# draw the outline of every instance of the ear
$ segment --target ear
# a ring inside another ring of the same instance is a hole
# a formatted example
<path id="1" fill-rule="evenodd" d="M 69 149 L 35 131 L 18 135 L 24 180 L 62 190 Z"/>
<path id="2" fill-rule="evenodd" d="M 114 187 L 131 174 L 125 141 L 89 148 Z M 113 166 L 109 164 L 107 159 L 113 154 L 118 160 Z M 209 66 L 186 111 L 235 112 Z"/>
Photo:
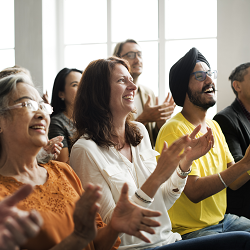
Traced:
<path id="1" fill-rule="evenodd" d="M 241 92 L 241 85 L 239 81 L 233 81 L 233 88 L 234 88 L 236 92 Z"/>
<path id="2" fill-rule="evenodd" d="M 58 98 L 64 99 L 65 97 L 65 95 L 63 91 L 59 91 L 58 96 L 60 97 Z"/>

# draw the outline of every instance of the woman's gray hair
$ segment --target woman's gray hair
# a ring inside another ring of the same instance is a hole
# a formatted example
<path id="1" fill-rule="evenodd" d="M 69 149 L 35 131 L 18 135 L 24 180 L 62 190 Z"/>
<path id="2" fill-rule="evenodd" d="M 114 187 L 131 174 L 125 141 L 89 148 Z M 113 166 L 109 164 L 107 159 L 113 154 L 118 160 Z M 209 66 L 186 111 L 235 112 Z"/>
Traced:
<path id="1" fill-rule="evenodd" d="M 34 86 L 34 85 L 31 79 L 28 75 L 22 74 L 17 74 L 15 75 L 11 75 L 0 79 L 0 116 L 4 115 L 6 112 L 6 108 L 8 107 L 10 95 L 12 92 L 16 90 L 17 83 L 22 82 L 32 86 Z"/>

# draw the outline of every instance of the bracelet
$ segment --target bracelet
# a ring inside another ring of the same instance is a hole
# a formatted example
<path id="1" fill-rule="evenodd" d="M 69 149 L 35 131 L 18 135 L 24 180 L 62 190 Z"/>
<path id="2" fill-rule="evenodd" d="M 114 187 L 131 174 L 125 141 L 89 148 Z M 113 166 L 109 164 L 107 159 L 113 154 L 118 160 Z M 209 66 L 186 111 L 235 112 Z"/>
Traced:
<path id="1" fill-rule="evenodd" d="M 222 178 L 219 172 L 218 175 L 225 188 L 227 188 L 227 186 L 223 179 Z"/>
<path id="2" fill-rule="evenodd" d="M 151 201 L 150 201 L 143 199 L 136 191 L 135 193 L 136 197 L 143 202 L 148 204 L 151 203 L 153 202 Z"/>

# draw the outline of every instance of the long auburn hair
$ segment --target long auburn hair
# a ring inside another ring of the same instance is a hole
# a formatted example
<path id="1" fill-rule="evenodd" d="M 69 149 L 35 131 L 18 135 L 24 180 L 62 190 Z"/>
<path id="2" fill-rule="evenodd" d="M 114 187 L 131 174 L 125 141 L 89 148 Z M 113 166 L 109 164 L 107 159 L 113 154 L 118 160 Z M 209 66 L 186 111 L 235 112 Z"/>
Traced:
<path id="1" fill-rule="evenodd" d="M 74 141 L 78 140 L 82 135 L 87 139 L 91 139 L 99 146 L 104 147 L 119 146 L 110 139 L 114 136 L 113 131 L 113 117 L 109 106 L 111 89 L 110 84 L 110 80 L 111 74 L 114 69 L 116 64 L 120 64 L 130 70 L 129 64 L 123 59 L 115 57 L 111 57 L 107 59 L 101 59 L 93 61 L 89 64 L 83 73 L 75 99 L 73 117 L 74 123 L 76 130 Z M 126 141 L 136 147 L 141 141 L 143 137 L 135 123 L 131 122 L 132 115 L 130 112 L 126 118 L 125 129 Z"/>

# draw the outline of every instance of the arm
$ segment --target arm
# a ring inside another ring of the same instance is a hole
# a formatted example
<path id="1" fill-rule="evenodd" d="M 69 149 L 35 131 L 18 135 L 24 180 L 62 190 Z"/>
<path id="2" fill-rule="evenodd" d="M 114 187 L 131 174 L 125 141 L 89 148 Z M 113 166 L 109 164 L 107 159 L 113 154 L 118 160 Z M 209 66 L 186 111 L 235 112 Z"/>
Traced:
<path id="1" fill-rule="evenodd" d="M 196 175 L 190 177 L 187 182 L 184 192 L 187 196 L 192 202 L 198 202 L 220 191 L 226 187 L 224 185 L 217 174 L 213 174 L 205 177 L 200 177 Z M 231 189 L 236 190 L 244 184 L 249 180 L 249 176 L 246 172 L 250 169 L 250 157 L 249 148 L 248 148 L 245 155 L 242 160 L 234 164 L 233 161 L 227 164 L 227 169 L 219 173 L 226 185 L 230 187 Z M 220 140 L 223 146 L 223 151 L 225 152 L 227 160 L 232 158 L 227 145 L 225 141 L 224 136 L 218 127 L 218 136 L 217 140 Z M 219 148 L 216 149 L 219 150 Z"/>
<path id="2" fill-rule="evenodd" d="M 58 155 L 56 160 L 59 161 L 64 162 L 69 164 L 69 152 L 68 147 L 64 147 L 63 149 L 62 147 L 60 154 Z"/>
<path id="3" fill-rule="evenodd" d="M 58 155 L 59 155 L 63 145 L 61 141 L 63 140 L 63 136 L 57 136 L 48 141 L 48 144 L 42 148 L 39 152 L 36 157 L 38 163 L 42 163 L 45 164 L 51 160 L 53 159 L 57 159 Z"/>
<path id="4" fill-rule="evenodd" d="M 218 114 L 213 118 L 219 125 L 224 135 L 230 151 L 233 157 L 235 162 L 237 162 L 243 158 L 246 148 L 242 149 L 242 144 L 241 146 L 240 138 L 244 135 L 239 135 L 239 130 L 240 128 L 238 122 L 237 124 L 232 121 L 232 119 L 231 119 L 225 115 L 219 114 Z M 238 128 L 237 126 L 238 124 Z"/>
<path id="5" fill-rule="evenodd" d="M 113 211 L 115 207 L 115 202 L 110 188 L 95 162 L 92 158 L 92 155 L 83 147 L 79 145 L 74 145 L 71 152 L 70 160 L 70 164 L 73 169 L 81 181 L 82 185 L 86 185 L 89 182 L 101 185 L 103 194 L 100 200 L 101 207 L 99 212 L 104 222 L 106 223 L 110 222 Z"/>
<path id="6" fill-rule="evenodd" d="M 119 233 L 123 232 L 130 235 L 133 235 L 148 243 L 151 242 L 143 235 L 142 235 L 140 231 L 144 231 L 151 234 L 155 233 L 151 227 L 156 227 L 161 225 L 157 222 L 152 220 L 148 217 L 159 216 L 160 213 L 143 208 L 131 203 L 128 197 L 128 185 L 124 183 L 121 193 L 120 197 L 113 214 L 111 221 L 108 225 L 98 232 L 98 235 L 94 242 L 96 249 L 102 249 L 104 250 L 109 249 Z"/>
<path id="7" fill-rule="evenodd" d="M 219 192 L 225 188 L 218 175 L 218 174 L 208 176 L 204 177 L 193 176 L 189 176 L 187 183 L 185 187 L 184 192 L 186 195 L 192 202 L 197 203 L 206 198 L 215 194 Z M 246 172 L 246 167 L 242 164 L 240 162 L 235 164 L 232 162 L 228 164 L 228 168 L 220 173 L 223 180 L 230 188 L 235 190 L 241 186 L 249 180 L 249 176 Z"/>
<path id="8" fill-rule="evenodd" d="M 61 123 L 61 122 L 55 119 L 51 119 L 50 128 L 49 126 L 49 131 L 48 135 L 50 139 L 54 138 L 58 136 L 62 136 L 64 137 L 62 141 L 63 147 L 57 157 L 57 160 L 63 162 L 69 163 L 69 152 L 68 147 L 69 147 L 67 139 L 67 133 L 65 130 L 65 129 Z"/>
<path id="9" fill-rule="evenodd" d="M 186 182 L 188 178 L 182 177 L 179 176 L 176 171 L 174 171 L 170 178 L 161 186 L 164 200 L 167 210 L 168 210 L 172 207 L 175 202 L 180 196 L 186 184 Z"/>

